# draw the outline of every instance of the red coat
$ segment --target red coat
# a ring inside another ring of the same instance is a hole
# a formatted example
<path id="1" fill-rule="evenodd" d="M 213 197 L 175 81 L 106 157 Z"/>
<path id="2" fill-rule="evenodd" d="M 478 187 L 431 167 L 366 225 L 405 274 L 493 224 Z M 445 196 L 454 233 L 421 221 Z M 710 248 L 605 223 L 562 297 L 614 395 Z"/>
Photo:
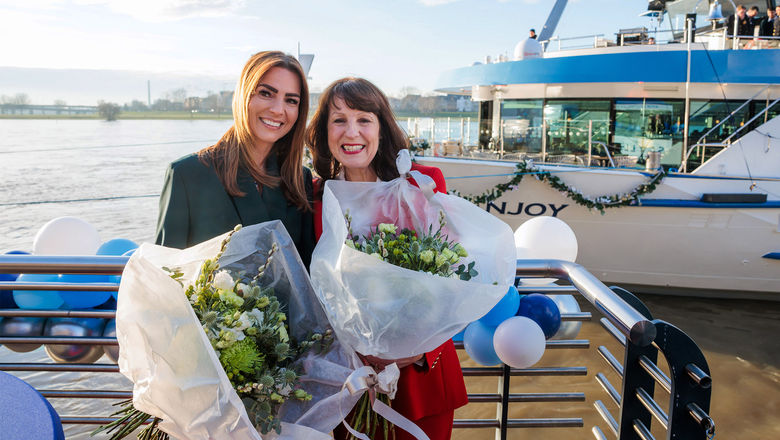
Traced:
<path id="1" fill-rule="evenodd" d="M 425 354 L 426 366 L 412 365 L 402 368 L 396 396 L 392 403 L 393 408 L 411 421 L 423 422 L 418 424 L 432 440 L 450 439 L 454 410 L 468 403 L 468 398 L 457 353 L 451 340 Z M 413 164 L 412 169 L 429 176 L 435 181 L 437 192 L 446 192 L 446 185 L 442 172 L 437 168 Z M 318 240 L 322 233 L 322 201 L 319 193 L 320 181 L 315 180 L 315 199 L 314 204 L 315 216 L 314 220 L 316 237 Z M 395 437 L 399 440 L 409 438 L 404 431 L 397 429 Z M 336 438 L 343 438 L 347 430 L 335 430 Z M 416 184 L 410 177 L 411 183 Z"/>

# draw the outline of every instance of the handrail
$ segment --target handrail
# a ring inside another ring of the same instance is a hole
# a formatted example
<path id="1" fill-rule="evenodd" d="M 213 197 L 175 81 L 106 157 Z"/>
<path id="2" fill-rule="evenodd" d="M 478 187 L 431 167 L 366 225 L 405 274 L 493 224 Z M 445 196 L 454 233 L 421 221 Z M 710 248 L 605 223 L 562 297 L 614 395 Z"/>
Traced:
<path id="1" fill-rule="evenodd" d="M 689 146 L 681 165 L 680 170 L 682 172 L 687 172 L 687 165 L 688 159 L 695 148 L 700 145 L 705 138 L 711 133 L 722 125 L 759 95 L 771 87 L 771 85 L 767 85 L 747 100 L 734 110 L 727 116 L 700 137 L 697 142 L 690 146 Z M 725 141 L 720 143 L 724 144 Z"/>
<path id="2" fill-rule="evenodd" d="M 624 334 L 636 345 L 645 346 L 651 343 L 655 336 L 655 328 L 651 323 L 580 265 L 560 260 L 517 260 L 516 276 L 537 277 L 551 277 L 567 279 Z M 75 273 L 120 274 L 129 257 L 99 256 L 47 256 L 25 255 L 1 255 L 0 260 L 0 273 Z"/>
<path id="3" fill-rule="evenodd" d="M 615 169 L 616 166 L 606 143 L 599 141 L 591 141 L 591 142 L 602 146 L 603 147 L 610 162 L 611 167 Z"/>
<path id="4" fill-rule="evenodd" d="M 565 279 L 571 282 L 590 303 L 602 313 L 634 344 L 640 346 L 646 346 L 652 343 L 656 335 L 655 325 L 630 306 L 610 289 L 584 268 L 576 263 L 560 260 L 517 260 L 516 275 L 522 277 L 538 277 L 547 278 L 551 277 Z"/>
<path id="5" fill-rule="evenodd" d="M 645 306 L 628 292 L 621 289 L 607 287 L 580 265 L 562 260 L 516 260 L 516 275 L 521 278 L 557 278 L 570 281 L 571 286 L 559 286 L 549 291 L 559 293 L 565 289 L 575 289 L 605 316 L 600 322 L 626 349 L 622 365 L 604 346 L 598 346 L 598 352 L 624 382 L 618 391 L 602 372 L 595 375 L 595 379 L 619 408 L 619 418 L 615 418 L 601 401 L 595 401 L 594 406 L 611 431 L 620 439 L 634 438 L 633 433 L 648 432 L 653 415 L 672 437 L 701 440 L 714 434 L 715 423 L 708 414 L 712 382 L 706 360 L 694 342 L 680 330 L 664 321 L 654 320 Z M 554 427 L 583 427 L 583 418 L 509 418 L 508 405 L 512 402 L 584 402 L 586 394 L 579 392 L 536 392 L 510 393 L 510 378 L 517 376 L 583 376 L 588 374 L 587 367 L 543 367 L 519 369 L 504 365 L 497 367 L 463 369 L 464 376 L 500 376 L 498 393 L 467 394 L 473 403 L 500 403 L 498 419 L 455 420 L 454 428 L 490 428 L 500 430 L 500 439 L 507 439 L 509 428 Z M 0 272 L 55 273 L 85 273 L 88 267 L 98 271 L 116 270 L 117 257 L 60 257 L 0 255 Z M 74 337 L 54 336 L 0 336 L 0 344 L 91 345 L 117 346 L 116 338 L 107 336 Z M 0 371 L 77 372 L 117 373 L 119 367 L 114 364 L 74 364 L 0 363 Z M 124 398 L 131 395 L 130 391 L 112 389 L 103 390 L 41 390 L 47 398 Z M 72 314 L 88 314 L 93 317 L 110 318 L 115 312 L 111 310 L 10 310 L 0 310 L 0 316 L 37 315 L 51 317 Z M 589 348 L 589 340 L 547 340 L 547 348 Z M 104 423 L 114 419 L 65 416 L 61 420 L 67 424 L 85 424 Z M 653 390 L 656 383 L 666 390 L 669 397 L 668 414 L 662 400 L 654 401 Z M 669 377 L 656 366 L 656 355 L 662 353 L 669 365 Z M 580 321 L 590 316 L 589 312 L 561 314 L 564 320 Z M 597 438 L 605 438 L 597 425 L 591 430 Z M 463 342 L 455 342 L 456 348 L 463 348 Z M 531 290 L 522 285 L 519 290 Z"/>
<path id="6" fill-rule="evenodd" d="M 716 129 L 722 125 L 744 107 L 750 103 L 754 99 L 759 95 L 772 86 L 768 85 L 762 89 L 747 100 L 737 108 L 731 112 L 728 116 L 724 118 L 717 124 L 705 133 L 700 137 L 696 144 L 697 144 L 703 140 L 711 133 Z"/>
<path id="7" fill-rule="evenodd" d="M 86 274 L 121 275 L 125 265 L 130 257 L 122 256 L 57 256 L 23 255 L 10 254 L 0 256 L 0 273 L 50 274 Z"/>
<path id="8" fill-rule="evenodd" d="M 780 102 L 780 97 L 768 105 L 760 112 L 759 112 L 743 125 L 741 126 L 725 139 L 721 142 L 725 143 L 729 142 L 731 138 L 732 138 L 736 135 L 746 127 L 747 127 L 755 120 L 759 117 L 768 112 L 768 110 L 772 107 L 777 103 Z"/>

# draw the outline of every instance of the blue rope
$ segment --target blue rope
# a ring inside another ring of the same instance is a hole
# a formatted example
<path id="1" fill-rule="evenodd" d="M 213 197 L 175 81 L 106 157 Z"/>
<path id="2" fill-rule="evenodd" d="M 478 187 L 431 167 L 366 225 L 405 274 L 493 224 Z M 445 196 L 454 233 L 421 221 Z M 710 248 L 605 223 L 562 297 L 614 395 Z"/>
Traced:
<path id="1" fill-rule="evenodd" d="M 515 173 L 517 172 L 509 173 L 495 174 L 481 175 L 465 176 L 449 177 L 445 177 L 445 180 L 464 179 L 472 178 L 495 177 L 500 177 L 520 175 L 531 175 L 547 173 L 552 171 L 538 171 L 534 172 Z M 555 170 L 554 172 L 555 174 L 564 173 L 583 172 L 588 170 Z"/>

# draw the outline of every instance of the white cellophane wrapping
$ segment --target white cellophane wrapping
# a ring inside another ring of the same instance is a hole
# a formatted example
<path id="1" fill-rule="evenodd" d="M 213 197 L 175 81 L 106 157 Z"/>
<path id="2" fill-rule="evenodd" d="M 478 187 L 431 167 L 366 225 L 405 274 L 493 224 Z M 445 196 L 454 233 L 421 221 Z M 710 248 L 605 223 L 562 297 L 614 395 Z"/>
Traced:
<path id="1" fill-rule="evenodd" d="M 355 182 L 332 180 L 326 182 L 323 195 L 323 233 L 314 251 L 311 266 L 312 282 L 339 341 L 357 352 L 387 359 L 397 359 L 431 351 L 449 339 L 468 324 L 484 315 L 503 297 L 514 280 L 516 252 L 512 230 L 507 224 L 462 198 L 440 193 L 428 197 L 403 177 L 387 182 Z M 447 222 L 443 231 L 452 240 L 461 243 L 469 254 L 462 261 L 474 261 L 478 276 L 468 282 L 410 270 L 393 265 L 344 245 L 348 233 L 344 217 L 348 209 L 352 219 L 351 225 L 355 237 L 366 235 L 380 223 L 390 223 L 427 233 L 432 224 L 434 232 L 439 227 L 439 211 L 444 212 Z"/>
<path id="2" fill-rule="evenodd" d="M 123 273 L 118 299 L 117 316 L 117 338 L 120 345 L 119 370 L 134 383 L 133 404 L 137 409 L 163 419 L 160 427 L 176 439 L 261 439 L 245 411 L 243 403 L 232 387 L 180 284 L 169 277 L 162 267 L 178 268 L 184 272 L 184 285 L 194 282 L 204 259 L 215 257 L 226 234 L 182 251 L 144 243 L 131 257 Z M 291 337 L 301 340 L 309 333 L 325 331 L 328 322 L 314 293 L 308 276 L 293 243 L 281 222 L 273 221 L 243 228 L 234 234 L 220 261 L 221 268 L 252 273 L 265 261 L 272 242 L 280 246 L 263 279 L 270 280 L 280 301 L 286 305 Z M 290 400 L 281 407 L 282 434 L 271 433 L 265 438 L 331 438 L 328 434 L 346 415 L 359 397 L 342 392 L 342 384 L 353 370 L 354 354 L 335 342 L 327 355 L 306 355 L 301 361 L 304 371 L 301 386 L 315 397 L 309 402 Z M 310 411 L 319 402 L 320 406 Z"/>

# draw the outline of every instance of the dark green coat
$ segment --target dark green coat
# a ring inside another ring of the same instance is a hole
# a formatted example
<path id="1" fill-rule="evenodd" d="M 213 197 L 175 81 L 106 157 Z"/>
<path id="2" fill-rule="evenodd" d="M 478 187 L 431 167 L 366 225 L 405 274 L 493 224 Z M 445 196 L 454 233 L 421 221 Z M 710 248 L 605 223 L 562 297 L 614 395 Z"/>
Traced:
<path id="1" fill-rule="evenodd" d="M 246 226 L 277 219 L 282 221 L 295 244 L 302 259 L 307 268 L 315 245 L 312 213 L 300 211 L 286 200 L 280 187 L 274 188 L 265 187 L 259 193 L 254 180 L 246 170 L 240 168 L 237 177 L 239 189 L 247 195 L 240 197 L 233 197 L 228 194 L 212 167 L 201 162 L 195 153 L 172 162 L 167 169 L 164 186 L 160 198 L 160 209 L 155 240 L 157 244 L 177 248 L 186 248 L 202 242 L 233 229 L 238 223 Z M 272 175 L 279 175 L 276 155 L 272 152 L 266 160 L 266 171 Z M 312 175 L 309 169 L 304 167 L 304 176 L 307 194 L 311 194 Z"/>

